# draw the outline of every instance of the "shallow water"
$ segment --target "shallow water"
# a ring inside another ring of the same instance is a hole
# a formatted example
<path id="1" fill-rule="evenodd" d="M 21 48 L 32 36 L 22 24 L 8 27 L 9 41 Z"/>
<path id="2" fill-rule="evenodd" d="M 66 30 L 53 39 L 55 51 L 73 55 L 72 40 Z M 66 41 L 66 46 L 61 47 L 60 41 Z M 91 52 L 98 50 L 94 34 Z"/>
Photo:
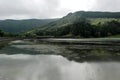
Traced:
<path id="1" fill-rule="evenodd" d="M 15 41 L 10 43 L 10 46 L 8 46 L 0 50 L 0 59 L 0 80 L 119 80 L 120 78 L 120 62 L 112 62 L 114 61 L 108 62 L 85 62 L 81 63 L 73 61 L 70 61 L 64 57 L 63 57 L 59 55 L 42 55 L 44 54 L 38 55 L 29 55 L 25 53 L 56 53 L 56 54 L 61 52 L 62 50 L 64 53 L 64 47 L 60 48 L 62 47 L 57 45 L 43 44 L 37 44 L 28 42 L 20 41 Z M 18 53 L 12 55 L 11 53 Z M 6 55 L 9 54 L 11 55 Z"/>
<path id="2" fill-rule="evenodd" d="M 65 58 L 61 56 L 49 55 L 35 55 L 37 56 L 31 55 L 25 55 L 21 54 L 15 55 L 6 55 L 2 54 L 4 55 L 0 55 L 0 80 L 119 80 L 120 78 L 120 63 L 118 62 L 101 62 L 97 63 L 93 62 L 90 63 L 86 62 L 82 63 L 78 63 L 73 61 L 69 61 Z"/>

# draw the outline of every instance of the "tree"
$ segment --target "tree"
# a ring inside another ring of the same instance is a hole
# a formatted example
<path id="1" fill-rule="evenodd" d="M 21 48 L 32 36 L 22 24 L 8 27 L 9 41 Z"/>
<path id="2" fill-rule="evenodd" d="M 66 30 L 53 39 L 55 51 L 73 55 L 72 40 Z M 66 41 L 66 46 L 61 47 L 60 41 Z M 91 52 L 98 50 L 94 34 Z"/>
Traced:
<path id="1" fill-rule="evenodd" d="M 4 35 L 4 33 L 1 29 L 0 31 L 0 37 L 3 37 Z"/>

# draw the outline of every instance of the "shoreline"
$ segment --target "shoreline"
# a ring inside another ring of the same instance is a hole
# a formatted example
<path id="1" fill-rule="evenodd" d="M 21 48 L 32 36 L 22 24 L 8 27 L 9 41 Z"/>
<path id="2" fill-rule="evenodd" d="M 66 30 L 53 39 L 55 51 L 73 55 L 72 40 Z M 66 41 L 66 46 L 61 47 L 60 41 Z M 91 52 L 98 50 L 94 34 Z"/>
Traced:
<path id="1" fill-rule="evenodd" d="M 92 39 L 94 38 L 88 39 L 67 39 L 53 38 L 49 38 L 47 39 L 43 39 L 31 40 L 33 41 L 37 43 L 37 42 L 43 44 L 41 43 L 46 44 L 63 45 L 63 47 L 66 46 L 66 49 L 70 51 L 69 52 L 56 54 L 59 55 L 60 55 L 69 59 L 70 60 L 79 61 L 77 62 L 92 61 L 120 61 L 120 38 L 96 38 Z"/>
<path id="2" fill-rule="evenodd" d="M 70 39 L 66 40 L 68 39 L 61 39 L 63 40 L 59 39 L 50 38 L 48 39 L 23 39 L 23 41 L 29 41 L 38 45 L 39 45 L 41 46 L 37 49 L 43 49 L 43 45 L 42 47 L 43 44 L 45 48 L 44 50 L 48 49 L 48 45 L 51 46 L 57 45 L 58 47 L 58 49 L 62 49 L 63 51 L 60 50 L 60 53 L 58 53 L 54 52 L 54 49 L 50 48 L 51 51 L 46 52 L 48 53 L 41 52 L 29 53 L 29 54 L 32 55 L 41 55 L 39 54 L 48 55 L 60 55 L 67 58 L 67 59 L 76 61 L 80 62 L 89 61 L 87 62 L 92 61 L 120 61 L 120 41 L 118 38 L 117 40 L 113 39 L 110 40 L 106 39 L 105 40 L 103 39 L 99 40 L 101 39 L 96 40 L 90 39 L 73 39 L 75 40 Z M 0 43 L 6 42 L 9 43 L 11 41 L 16 40 L 20 40 L 18 39 L 9 39 L 8 42 L 6 41 L 0 41 Z M 28 54 L 27 52 L 23 54 Z M 23 49 L 19 50 L 19 51 L 23 51 L 21 50 Z M 27 43 L 28 45 L 30 44 L 28 43 Z M 34 49 L 34 48 L 35 47 L 31 48 Z M 52 53 L 49 52 L 53 51 L 52 52 Z M 14 49 L 13 51 L 15 51 Z M 75 42 L 76 41 L 78 42 Z"/>

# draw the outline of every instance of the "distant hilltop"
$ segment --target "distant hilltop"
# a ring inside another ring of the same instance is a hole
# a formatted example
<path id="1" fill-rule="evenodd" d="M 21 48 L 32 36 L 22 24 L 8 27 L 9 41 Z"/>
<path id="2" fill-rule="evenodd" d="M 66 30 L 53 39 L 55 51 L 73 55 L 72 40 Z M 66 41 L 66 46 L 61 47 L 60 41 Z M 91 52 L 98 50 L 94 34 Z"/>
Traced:
<path id="1" fill-rule="evenodd" d="M 67 16 L 72 16 L 76 17 L 74 16 L 78 17 L 79 15 L 79 17 L 92 18 L 120 18 L 120 12 L 102 12 L 98 11 L 100 12 L 92 11 L 76 11 L 78 12 L 71 13 L 70 12 Z M 66 17 L 66 16 L 65 16 L 65 17 Z"/>
<path id="2" fill-rule="evenodd" d="M 29 31 L 24 34 L 28 36 L 30 35 L 35 36 L 35 35 L 40 36 L 63 36 L 61 37 L 66 36 L 72 37 L 70 36 L 74 37 L 76 36 L 83 37 L 104 37 L 114 35 L 119 35 L 120 33 L 120 12 L 102 12 L 86 11 L 78 11 L 76 12 L 67 14 L 67 15 L 55 21 L 49 23 L 43 26 L 38 26 L 40 27 Z"/>

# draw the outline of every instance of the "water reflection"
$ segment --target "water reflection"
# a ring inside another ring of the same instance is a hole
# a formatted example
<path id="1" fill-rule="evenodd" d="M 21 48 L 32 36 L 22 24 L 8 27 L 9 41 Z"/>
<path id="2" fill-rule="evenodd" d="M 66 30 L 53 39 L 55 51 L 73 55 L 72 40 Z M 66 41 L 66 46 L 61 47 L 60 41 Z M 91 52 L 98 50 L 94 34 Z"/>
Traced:
<path id="1" fill-rule="evenodd" d="M 111 53 L 103 50 L 101 49 L 97 50 L 97 49 L 92 50 L 86 48 L 91 46 L 81 45 L 63 45 L 45 44 L 41 43 L 41 44 L 31 42 L 23 41 L 14 41 L 10 43 L 10 45 L 5 47 L 0 50 L 0 80 L 119 80 L 120 78 L 120 62 L 112 62 L 114 61 L 107 62 L 101 61 L 103 62 L 86 62 L 87 60 L 94 59 L 99 59 L 97 58 L 104 59 L 111 58 L 111 55 L 116 57 L 117 59 L 116 55 L 119 55 L 119 53 L 116 54 L 115 52 Z M 69 61 L 68 59 L 74 60 L 78 61 L 83 60 L 83 63 L 79 63 L 74 61 Z M 33 54 L 31 55 L 27 55 L 29 54 Z M 33 55 L 34 54 L 38 54 L 37 55 Z M 47 55 L 42 55 L 45 54 Z M 61 57 L 64 56 L 66 57 Z"/>
<path id="2" fill-rule="evenodd" d="M 90 61 L 120 61 L 120 46 L 114 46 L 116 45 L 111 46 L 107 45 L 90 45 L 84 44 L 85 45 L 80 44 L 82 45 L 77 44 L 79 45 L 71 44 L 58 44 L 48 43 L 40 42 L 36 40 L 35 42 L 33 41 L 23 41 L 19 40 L 17 41 L 12 41 L 9 46 L 7 46 L 3 48 L 0 50 L 0 54 L 33 54 L 31 55 L 44 54 L 61 55 L 69 59 L 70 60 L 74 60 L 79 62 Z"/>
<path id="3" fill-rule="evenodd" d="M 0 80 L 119 80 L 120 78 L 120 63 L 118 62 L 104 62 L 94 63 L 96 62 L 90 63 L 86 62 L 82 63 L 78 63 L 73 61 L 69 61 L 65 58 L 61 56 L 49 55 L 35 55 L 37 56 L 29 55 L 25 55 L 21 54 L 15 55 L 8 55 L 2 54 L 4 55 L 0 55 Z"/>

